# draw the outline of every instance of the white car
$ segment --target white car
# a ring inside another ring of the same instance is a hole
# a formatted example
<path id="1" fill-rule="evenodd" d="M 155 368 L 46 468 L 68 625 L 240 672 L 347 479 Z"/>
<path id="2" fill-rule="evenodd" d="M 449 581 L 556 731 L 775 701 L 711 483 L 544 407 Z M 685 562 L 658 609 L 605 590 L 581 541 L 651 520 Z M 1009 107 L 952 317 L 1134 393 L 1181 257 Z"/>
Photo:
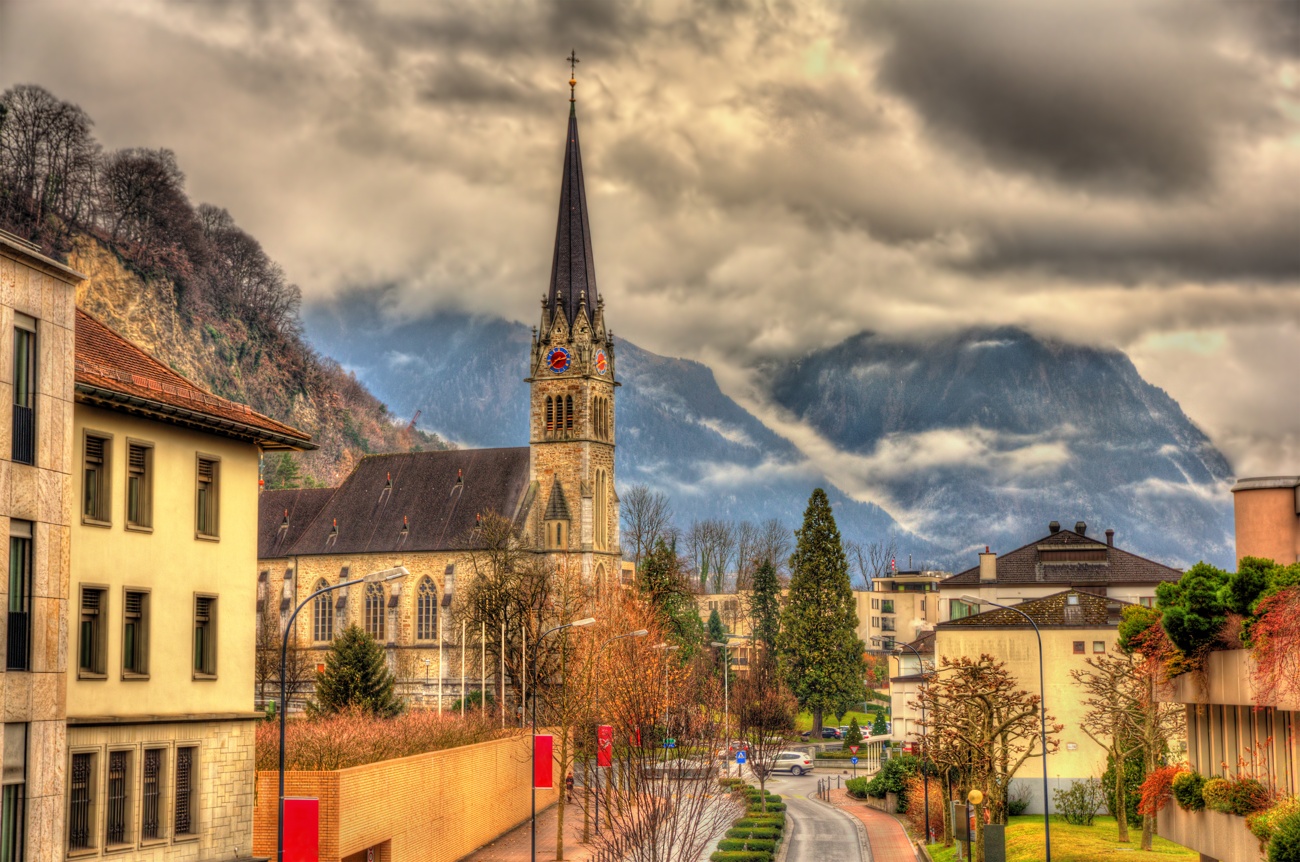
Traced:
<path id="1" fill-rule="evenodd" d="M 813 770 L 813 762 L 807 753 L 793 751 L 782 751 L 777 754 L 773 762 L 772 772 L 779 772 L 789 771 L 794 776 L 800 776 Z"/>

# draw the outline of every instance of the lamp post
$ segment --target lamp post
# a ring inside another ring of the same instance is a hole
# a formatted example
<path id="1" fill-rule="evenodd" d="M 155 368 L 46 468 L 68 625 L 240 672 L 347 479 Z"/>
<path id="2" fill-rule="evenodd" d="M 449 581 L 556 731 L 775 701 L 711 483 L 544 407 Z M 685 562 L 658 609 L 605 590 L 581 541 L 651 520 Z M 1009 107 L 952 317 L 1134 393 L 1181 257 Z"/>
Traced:
<path id="1" fill-rule="evenodd" d="M 729 685 L 730 667 L 729 642 L 722 642 L 712 641 L 710 646 L 722 648 L 724 657 L 724 733 L 727 738 L 729 748 L 731 740 L 729 717 Z M 751 634 L 749 635 L 727 634 L 728 641 L 735 639 L 743 639 L 754 640 L 755 636 Z M 729 776 L 730 764 L 730 758 L 728 758 L 726 764 L 727 775 Z"/>
<path id="2" fill-rule="evenodd" d="M 922 748 L 921 754 L 924 791 L 924 819 L 926 844 L 930 842 L 928 786 L 928 773 L 925 762 L 926 752 L 926 737 L 928 729 L 926 725 L 925 700 L 922 696 L 921 708 L 922 738 L 921 742 Z M 922 655 L 908 643 L 895 644 L 895 654 L 900 649 L 905 648 L 911 650 L 918 660 L 918 668 L 922 676 L 922 683 L 928 687 L 928 681 Z M 871 641 L 883 643 L 883 638 L 872 636 Z M 899 657 L 900 667 L 900 677 L 901 675 L 901 657 Z"/>
<path id="3" fill-rule="evenodd" d="M 596 623 L 595 618 L 586 618 L 557 626 L 545 631 L 537 638 L 531 663 L 531 674 L 533 678 L 533 694 L 532 715 L 533 743 L 530 758 L 532 765 L 533 776 L 536 775 L 537 701 L 538 697 L 537 686 L 537 655 L 540 651 L 540 646 L 543 639 L 550 634 L 566 629 L 576 627 L 584 627 Z M 536 789 L 534 780 L 531 792 L 532 802 L 530 837 L 531 856 L 532 862 L 536 862 Z"/>
<path id="4" fill-rule="evenodd" d="M 670 645 L 665 642 L 654 645 L 650 648 L 656 650 L 661 650 L 665 652 L 664 670 L 665 688 L 665 701 L 664 724 L 665 733 L 667 735 L 669 703 L 668 688 L 669 684 L 668 679 L 668 667 L 666 655 L 667 652 L 676 651 L 680 649 L 680 645 Z"/>
<path id="5" fill-rule="evenodd" d="M 426 698 L 427 696 L 427 689 L 430 684 L 430 675 L 432 660 L 427 658 L 423 658 L 422 661 L 426 666 Z"/>
<path id="6" fill-rule="evenodd" d="M 600 654 L 606 647 L 615 642 L 622 639 L 643 637 L 649 634 L 644 628 L 625 634 L 609 638 L 598 647 L 593 664 L 593 672 L 595 672 L 595 667 L 598 663 Z M 599 765 L 596 774 L 595 815 L 596 833 L 600 834 L 600 821 L 599 810 L 600 792 Z M 597 671 L 595 679 L 593 695 L 597 714 L 599 714 L 599 685 L 600 677 Z M 599 739 L 596 744 L 599 748 Z"/>
<path id="7" fill-rule="evenodd" d="M 405 577 L 410 573 L 405 567 L 399 566 L 370 573 L 362 577 L 327 586 L 315 591 L 298 604 L 288 619 L 282 636 L 280 670 L 280 709 L 278 783 L 277 861 L 283 862 L 284 852 L 285 769 L 286 723 L 287 704 L 286 683 L 287 645 L 297 614 L 317 597 L 329 592 L 361 583 L 381 583 Z"/>
<path id="8" fill-rule="evenodd" d="M 974 604 L 987 604 L 1016 613 L 1029 622 L 1035 632 L 1038 643 L 1040 674 L 1040 733 L 1042 750 L 1043 768 L 1044 816 L 1046 862 L 1050 862 L 1051 858 L 1047 750 L 1045 702 L 1045 676 L 1041 633 L 1033 619 L 1023 611 L 1015 607 L 1001 604 L 987 599 L 969 595 L 962 595 L 960 600 Z"/>

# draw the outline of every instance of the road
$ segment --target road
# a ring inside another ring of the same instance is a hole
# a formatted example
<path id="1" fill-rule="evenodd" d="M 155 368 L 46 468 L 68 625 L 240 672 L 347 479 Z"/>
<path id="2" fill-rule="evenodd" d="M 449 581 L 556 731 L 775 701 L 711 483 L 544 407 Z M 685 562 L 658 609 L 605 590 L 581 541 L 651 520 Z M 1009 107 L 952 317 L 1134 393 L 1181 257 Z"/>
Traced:
<path id="1" fill-rule="evenodd" d="M 781 794 L 787 805 L 787 840 L 789 844 L 787 862 L 870 862 L 862 852 L 857 825 L 848 815 L 806 797 L 816 790 L 817 779 L 815 775 L 796 777 L 782 775 L 769 781 L 766 786 L 772 792 Z"/>

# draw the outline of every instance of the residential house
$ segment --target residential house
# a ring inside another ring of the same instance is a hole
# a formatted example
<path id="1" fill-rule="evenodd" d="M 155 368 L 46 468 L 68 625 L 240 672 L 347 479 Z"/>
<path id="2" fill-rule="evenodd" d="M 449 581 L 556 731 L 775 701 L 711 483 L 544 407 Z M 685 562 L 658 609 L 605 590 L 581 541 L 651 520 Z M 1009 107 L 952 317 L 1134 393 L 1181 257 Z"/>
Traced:
<path id="1" fill-rule="evenodd" d="M 859 635 L 867 646 L 868 651 L 886 654 L 892 651 L 896 642 L 912 642 L 941 620 L 940 582 L 951 573 L 931 570 L 911 570 L 895 572 L 873 578 L 870 591 L 855 591 L 854 595 L 859 622 Z"/>

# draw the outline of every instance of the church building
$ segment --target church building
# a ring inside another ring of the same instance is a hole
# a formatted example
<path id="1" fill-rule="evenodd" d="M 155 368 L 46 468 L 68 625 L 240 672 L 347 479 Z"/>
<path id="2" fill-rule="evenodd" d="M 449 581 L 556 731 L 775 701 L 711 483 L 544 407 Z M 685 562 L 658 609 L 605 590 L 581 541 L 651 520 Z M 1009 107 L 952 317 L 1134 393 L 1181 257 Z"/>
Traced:
<path id="1" fill-rule="evenodd" d="M 528 548 L 574 570 L 597 591 L 627 580 L 620 551 L 618 502 L 614 480 L 616 362 L 614 347 L 597 284 L 574 101 L 571 97 L 551 275 L 527 364 L 529 436 L 526 446 L 365 456 L 338 488 L 265 491 L 259 500 L 258 627 L 285 625 L 294 607 L 321 587 L 396 566 L 405 566 L 411 575 L 401 581 L 357 585 L 318 597 L 295 621 L 296 644 L 311 651 L 318 670 L 332 639 L 351 623 L 357 623 L 384 645 L 403 695 L 428 702 L 460 691 L 462 652 L 469 658 L 469 692 L 478 690 L 480 639 L 494 634 L 462 631 L 450 618 L 458 580 L 467 579 L 475 529 L 490 512 L 510 519 Z M 278 698 L 268 685 L 258 701 Z"/>

